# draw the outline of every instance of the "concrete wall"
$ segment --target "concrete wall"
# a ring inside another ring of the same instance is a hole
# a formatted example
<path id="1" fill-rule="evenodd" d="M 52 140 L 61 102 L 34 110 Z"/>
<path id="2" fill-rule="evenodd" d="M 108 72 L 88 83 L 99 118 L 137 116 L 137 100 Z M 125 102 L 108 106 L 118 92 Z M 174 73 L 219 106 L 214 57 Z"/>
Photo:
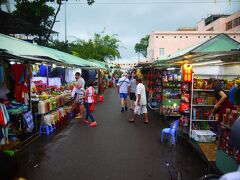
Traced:
<path id="1" fill-rule="evenodd" d="M 219 34 L 224 32 L 204 31 L 205 32 L 193 31 L 176 31 L 174 32 L 155 32 L 151 33 L 150 38 L 148 49 L 147 59 L 150 60 L 156 60 L 162 58 L 159 53 L 159 48 L 164 48 L 164 56 L 168 56 L 178 51 L 189 47 L 201 42 L 203 42 Z M 225 32 L 227 34 L 232 38 L 237 41 L 240 42 L 240 31 L 239 33 L 231 32 Z"/>

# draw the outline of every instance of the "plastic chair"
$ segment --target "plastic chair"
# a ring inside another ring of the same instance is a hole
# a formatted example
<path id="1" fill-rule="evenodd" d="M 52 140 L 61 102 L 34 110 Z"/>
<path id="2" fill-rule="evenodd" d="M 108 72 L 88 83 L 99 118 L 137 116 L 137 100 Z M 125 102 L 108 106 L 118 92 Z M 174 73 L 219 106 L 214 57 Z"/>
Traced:
<path id="1" fill-rule="evenodd" d="M 177 120 L 172 123 L 170 128 L 164 128 L 162 131 L 162 135 L 161 139 L 163 143 L 164 141 L 164 134 L 166 134 L 168 138 L 169 135 L 171 135 L 172 144 L 175 144 L 176 140 L 175 139 L 177 136 L 177 132 L 179 124 L 179 120 Z"/>

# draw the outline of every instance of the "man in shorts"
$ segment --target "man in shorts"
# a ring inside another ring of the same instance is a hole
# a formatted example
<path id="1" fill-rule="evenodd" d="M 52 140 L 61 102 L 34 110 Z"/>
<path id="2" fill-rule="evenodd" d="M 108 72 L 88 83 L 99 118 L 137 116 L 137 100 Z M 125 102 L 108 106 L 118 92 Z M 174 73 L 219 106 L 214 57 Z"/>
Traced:
<path id="1" fill-rule="evenodd" d="M 137 88 L 136 80 L 136 76 L 133 72 L 132 77 L 132 79 L 130 81 L 130 110 L 134 110 L 134 108 L 135 104 L 134 106 L 136 99 L 136 86 Z"/>
<path id="2" fill-rule="evenodd" d="M 127 73 L 123 73 L 122 78 L 120 78 L 117 84 L 118 88 L 118 91 L 120 95 L 121 103 L 121 112 L 124 112 L 124 110 L 126 111 L 128 110 L 127 103 L 127 98 L 130 85 L 130 82 L 128 78 L 127 77 Z"/>
<path id="3" fill-rule="evenodd" d="M 136 115 L 144 114 L 144 122 L 145 124 L 149 124 L 147 109 L 147 105 L 146 92 L 145 87 L 142 82 L 142 79 L 138 77 L 136 80 L 137 85 L 136 92 L 136 100 L 135 105 L 134 112 L 132 116 L 131 120 L 129 120 L 129 122 L 134 123 L 136 118 Z"/>

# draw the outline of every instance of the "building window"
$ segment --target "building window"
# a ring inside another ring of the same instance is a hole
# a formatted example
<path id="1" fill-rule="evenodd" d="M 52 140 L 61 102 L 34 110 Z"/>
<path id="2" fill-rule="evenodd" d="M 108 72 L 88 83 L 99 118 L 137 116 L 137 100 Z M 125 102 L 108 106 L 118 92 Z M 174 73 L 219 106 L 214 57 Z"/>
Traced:
<path id="1" fill-rule="evenodd" d="M 226 23 L 226 30 L 232 29 L 232 21 L 228 21 L 230 22 Z"/>
<path id="2" fill-rule="evenodd" d="M 206 36 L 203 37 L 206 38 Z"/>
<path id="3" fill-rule="evenodd" d="M 159 48 L 159 56 L 164 56 L 164 48 Z"/>
<path id="4" fill-rule="evenodd" d="M 173 37 L 176 38 L 176 36 Z"/>
<path id="5" fill-rule="evenodd" d="M 188 36 L 185 37 L 188 38 Z"/>
<path id="6" fill-rule="evenodd" d="M 239 25 L 240 25 L 240 17 L 236 18 L 233 20 L 233 27 L 235 27 Z"/>
<path id="7" fill-rule="evenodd" d="M 212 36 L 209 36 L 209 38 L 212 38 Z"/>
<path id="8" fill-rule="evenodd" d="M 233 36 L 234 40 L 236 37 L 237 36 Z"/>
<path id="9" fill-rule="evenodd" d="M 161 37 L 164 38 L 164 36 Z"/>
<path id="10" fill-rule="evenodd" d="M 200 36 L 197 37 L 200 38 Z"/>
<path id="11" fill-rule="evenodd" d="M 155 37 L 158 38 L 158 36 Z"/>
<path id="12" fill-rule="evenodd" d="M 179 37 L 182 38 L 182 36 Z"/>

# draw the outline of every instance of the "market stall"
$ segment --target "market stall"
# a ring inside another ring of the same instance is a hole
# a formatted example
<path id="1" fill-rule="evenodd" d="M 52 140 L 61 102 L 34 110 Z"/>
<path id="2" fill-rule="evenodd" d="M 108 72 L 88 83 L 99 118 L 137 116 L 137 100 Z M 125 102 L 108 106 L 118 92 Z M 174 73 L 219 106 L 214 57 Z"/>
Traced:
<path id="1" fill-rule="evenodd" d="M 239 161 L 239 152 L 234 149 L 229 141 L 229 127 L 239 115 L 238 98 L 238 87 L 240 67 L 239 63 L 240 59 L 239 43 L 224 34 L 221 34 L 213 38 L 204 42 L 180 51 L 165 59 L 164 63 L 183 66 L 192 66 L 192 70 L 193 74 L 190 74 L 191 80 L 191 97 L 190 95 L 191 100 L 189 126 L 189 137 L 196 142 L 207 160 L 215 162 L 220 170 L 224 173 L 235 170 Z M 236 110 L 226 110 L 222 117 L 217 113 L 213 113 L 213 108 L 216 102 L 213 89 L 209 89 L 208 82 L 210 78 L 216 78 L 227 95 L 228 94 L 229 98 L 235 106 Z"/>
<path id="2" fill-rule="evenodd" d="M 1 140 L 1 149 L 10 149 L 22 144 L 42 131 L 42 127 L 48 127 L 52 130 L 61 125 L 63 121 L 70 117 L 72 114 L 71 102 L 69 100 L 70 92 L 73 86 L 71 82 L 75 81 L 74 76 L 75 72 L 78 72 L 85 68 L 87 69 L 92 68 L 96 69 L 98 68 L 95 64 L 69 54 L 45 47 L 34 45 L 30 43 L 7 36 L 0 34 L 0 71 L 1 95 L 0 99 L 1 107 Z"/>

